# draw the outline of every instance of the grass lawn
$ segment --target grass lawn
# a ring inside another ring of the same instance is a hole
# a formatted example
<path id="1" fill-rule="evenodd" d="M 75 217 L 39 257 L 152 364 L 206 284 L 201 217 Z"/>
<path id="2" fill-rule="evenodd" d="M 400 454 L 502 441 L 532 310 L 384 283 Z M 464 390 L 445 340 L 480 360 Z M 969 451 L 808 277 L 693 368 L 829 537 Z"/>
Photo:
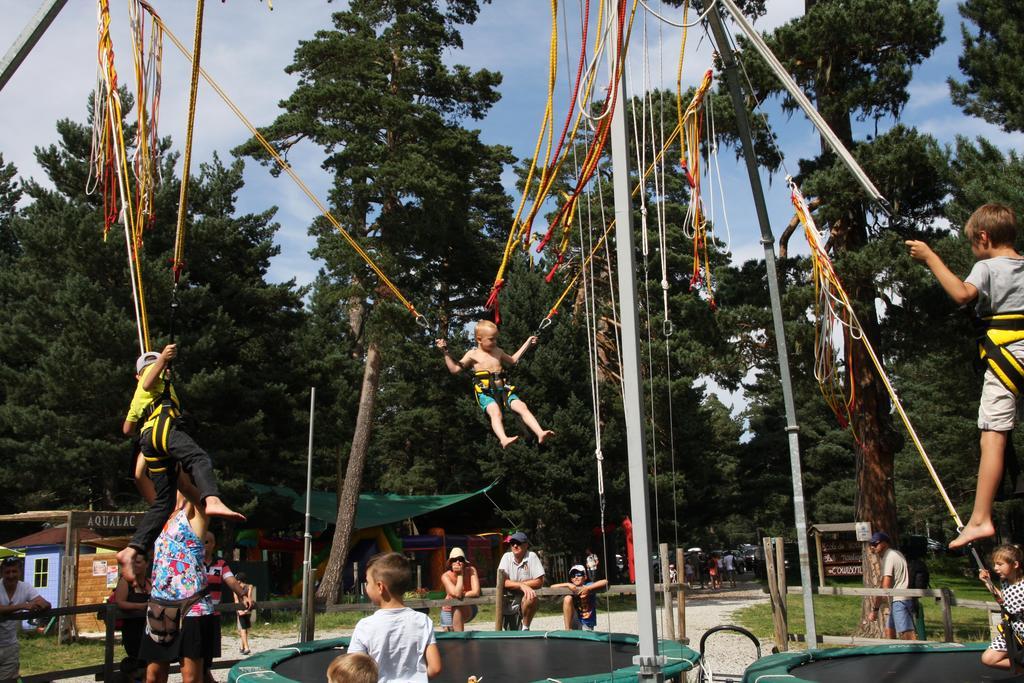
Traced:
<path id="1" fill-rule="evenodd" d="M 851 636 L 856 631 L 861 614 L 862 598 L 850 596 L 838 596 L 816 595 L 814 601 L 816 631 L 820 635 Z M 988 613 L 981 610 L 953 606 L 952 613 L 954 640 L 958 642 L 989 641 Z M 956 575 L 932 575 L 931 585 L 952 589 L 955 595 L 962 599 L 991 600 L 991 596 L 978 580 Z M 763 638 L 772 638 L 773 628 L 770 604 L 758 604 L 736 612 L 735 618 L 738 623 Z M 924 608 L 926 633 L 929 640 L 944 640 L 943 616 L 940 603 L 933 599 L 921 599 Z M 802 595 L 787 595 L 787 601 L 790 633 L 801 633 L 805 631 Z M 859 587 L 860 583 L 852 581 L 832 584 Z"/>

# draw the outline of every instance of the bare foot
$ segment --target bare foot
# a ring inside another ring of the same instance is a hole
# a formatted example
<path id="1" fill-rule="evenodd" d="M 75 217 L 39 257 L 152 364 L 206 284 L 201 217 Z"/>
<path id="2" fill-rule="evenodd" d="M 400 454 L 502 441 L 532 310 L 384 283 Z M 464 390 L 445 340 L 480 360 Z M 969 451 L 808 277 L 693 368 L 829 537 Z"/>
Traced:
<path id="1" fill-rule="evenodd" d="M 219 517 L 233 519 L 244 522 L 246 518 L 242 514 L 232 510 L 224 504 L 219 497 L 214 496 L 210 496 L 204 499 L 204 508 L 207 515 L 213 517 Z"/>
<path id="2" fill-rule="evenodd" d="M 995 529 L 990 520 L 985 522 L 977 524 L 970 522 L 966 525 L 956 539 L 949 544 L 949 549 L 954 549 L 959 548 L 978 540 L 991 537 L 995 535 Z"/>
<path id="3" fill-rule="evenodd" d="M 132 566 L 133 560 L 138 551 L 130 546 L 128 546 L 117 553 L 116 558 L 120 569 L 121 575 L 129 585 L 133 584 L 135 580 L 134 573 Z"/>
<path id="4" fill-rule="evenodd" d="M 537 436 L 538 444 L 543 444 L 547 438 L 553 436 L 554 434 L 553 430 L 544 430 Z"/>
<path id="5" fill-rule="evenodd" d="M 519 439 L 519 436 L 507 437 L 499 440 L 503 449 L 508 447 L 511 444 Z"/>

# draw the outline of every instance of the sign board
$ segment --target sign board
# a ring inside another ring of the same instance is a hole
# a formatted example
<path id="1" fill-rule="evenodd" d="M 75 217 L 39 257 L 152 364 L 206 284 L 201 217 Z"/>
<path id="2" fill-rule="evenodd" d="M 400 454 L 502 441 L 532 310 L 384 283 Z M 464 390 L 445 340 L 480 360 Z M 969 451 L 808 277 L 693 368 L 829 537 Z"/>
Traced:
<path id="1" fill-rule="evenodd" d="M 856 540 L 860 542 L 867 542 L 870 540 L 872 533 L 870 522 L 855 522 L 855 528 Z"/>
<path id="2" fill-rule="evenodd" d="M 108 570 L 108 563 L 104 560 L 94 560 L 92 564 L 92 575 L 97 577 L 101 576 L 106 577 Z"/>
<path id="3" fill-rule="evenodd" d="M 820 565 L 819 581 L 823 582 L 825 577 L 855 577 L 863 575 L 863 543 L 869 540 L 871 535 L 871 524 L 866 522 L 814 525 L 811 530 L 815 537 Z"/>
<path id="4" fill-rule="evenodd" d="M 87 528 L 95 530 L 128 530 L 135 529 L 145 512 L 89 511 L 79 511 L 71 513 L 71 522 L 74 527 L 81 528 Z"/>

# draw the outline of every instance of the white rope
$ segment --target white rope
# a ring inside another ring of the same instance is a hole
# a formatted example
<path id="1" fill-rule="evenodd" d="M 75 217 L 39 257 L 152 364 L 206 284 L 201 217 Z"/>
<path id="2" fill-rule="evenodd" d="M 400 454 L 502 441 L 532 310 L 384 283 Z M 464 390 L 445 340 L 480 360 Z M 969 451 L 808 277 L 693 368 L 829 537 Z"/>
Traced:
<path id="1" fill-rule="evenodd" d="M 715 7 L 717 0 L 712 0 L 709 6 L 696 20 L 691 23 L 677 23 L 665 17 L 661 14 L 651 9 L 645 0 L 639 0 L 641 4 L 649 14 L 651 14 L 661 22 L 677 28 L 689 28 L 695 26 L 703 21 L 706 17 Z"/>

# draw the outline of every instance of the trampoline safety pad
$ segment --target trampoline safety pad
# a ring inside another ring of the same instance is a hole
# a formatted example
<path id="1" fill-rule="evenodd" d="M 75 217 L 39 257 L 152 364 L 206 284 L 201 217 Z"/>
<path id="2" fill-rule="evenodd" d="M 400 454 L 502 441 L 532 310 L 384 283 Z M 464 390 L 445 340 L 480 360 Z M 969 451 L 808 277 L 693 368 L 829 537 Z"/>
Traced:
<path id="1" fill-rule="evenodd" d="M 1024 675 L 987 667 L 981 663 L 981 654 L 987 647 L 987 643 L 962 645 L 950 644 L 881 645 L 876 646 L 778 654 L 762 658 L 747 668 L 742 683 L 820 683 L 965 683 L 983 683 L 991 681 L 1024 681 Z"/>
<path id="2" fill-rule="evenodd" d="M 465 683 L 470 676 L 482 678 L 488 683 L 517 683 L 554 679 L 568 683 L 592 683 L 636 680 L 638 670 L 631 661 L 638 652 L 637 637 L 632 635 L 574 631 L 536 632 L 478 632 L 440 633 L 436 636 L 442 660 L 442 672 L 432 683 Z M 325 681 L 327 667 L 334 658 L 346 652 L 348 637 L 294 645 L 264 652 L 237 663 L 229 673 L 228 683 L 242 683 L 300 681 Z M 700 657 L 696 651 L 671 641 L 659 641 L 659 653 L 667 657 L 665 677 L 676 676 L 695 667 Z"/>

